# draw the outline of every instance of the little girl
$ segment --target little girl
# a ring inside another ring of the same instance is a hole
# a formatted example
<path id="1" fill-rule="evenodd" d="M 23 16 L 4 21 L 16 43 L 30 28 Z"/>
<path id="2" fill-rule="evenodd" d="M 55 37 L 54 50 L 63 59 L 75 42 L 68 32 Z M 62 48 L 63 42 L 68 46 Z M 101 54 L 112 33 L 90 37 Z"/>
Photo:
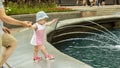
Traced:
<path id="1" fill-rule="evenodd" d="M 32 28 L 34 28 L 34 33 L 31 40 L 31 44 L 34 45 L 34 59 L 33 57 L 34 62 L 39 61 L 37 60 L 41 60 L 41 57 L 38 56 L 38 52 L 40 49 L 43 55 L 44 55 L 46 60 L 54 59 L 55 57 L 52 55 L 47 53 L 46 49 L 45 51 L 44 42 L 44 37 L 45 27 L 48 26 L 57 21 L 57 19 L 53 19 L 52 21 L 48 22 L 45 21 L 49 18 L 48 17 L 47 14 L 43 11 L 41 11 L 37 13 L 36 16 L 36 23 L 32 25 Z"/>

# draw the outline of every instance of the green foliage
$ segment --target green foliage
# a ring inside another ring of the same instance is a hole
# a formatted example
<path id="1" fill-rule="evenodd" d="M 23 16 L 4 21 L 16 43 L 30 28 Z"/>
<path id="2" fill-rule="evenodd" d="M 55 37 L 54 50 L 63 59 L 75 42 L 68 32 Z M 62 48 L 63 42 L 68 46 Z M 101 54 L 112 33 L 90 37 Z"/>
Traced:
<path id="1" fill-rule="evenodd" d="M 71 9 L 60 8 L 56 8 L 59 7 L 57 5 L 53 3 L 54 4 L 48 3 L 38 3 L 34 5 L 33 3 L 33 5 L 23 4 L 19 4 L 11 2 L 9 2 L 8 5 L 10 7 L 6 7 L 6 13 L 9 15 L 22 14 L 28 14 L 35 13 L 39 11 L 52 12 L 58 12 L 67 11 L 71 11 Z"/>

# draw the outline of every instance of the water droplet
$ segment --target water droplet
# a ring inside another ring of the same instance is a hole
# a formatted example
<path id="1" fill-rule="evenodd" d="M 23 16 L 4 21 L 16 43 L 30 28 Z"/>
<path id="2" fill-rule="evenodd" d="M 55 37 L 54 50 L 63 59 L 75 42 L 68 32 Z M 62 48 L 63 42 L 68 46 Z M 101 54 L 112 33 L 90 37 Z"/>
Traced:
<path id="1" fill-rule="evenodd" d="M 72 43 L 73 44 L 75 44 L 74 40 Z"/>

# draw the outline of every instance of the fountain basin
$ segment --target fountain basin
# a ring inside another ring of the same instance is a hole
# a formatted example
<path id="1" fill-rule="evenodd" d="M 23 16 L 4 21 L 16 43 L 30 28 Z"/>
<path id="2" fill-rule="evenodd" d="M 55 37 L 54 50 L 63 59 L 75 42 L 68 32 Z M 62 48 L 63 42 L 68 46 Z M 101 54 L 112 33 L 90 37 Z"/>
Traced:
<path id="1" fill-rule="evenodd" d="M 94 42 L 87 38 L 87 39 L 82 40 L 80 39 L 86 37 L 86 35 L 82 35 L 84 34 L 80 32 L 89 32 L 93 33 L 94 31 L 94 29 L 87 28 L 83 28 L 83 26 L 93 27 L 98 29 L 99 30 L 105 31 L 103 29 L 103 28 L 99 27 L 102 26 L 106 28 L 106 29 L 110 29 L 115 28 L 115 29 L 119 28 L 120 18 L 120 16 L 118 15 L 112 15 L 108 16 L 105 16 L 93 17 L 83 18 L 71 19 L 62 21 L 61 20 L 58 24 L 55 30 L 53 26 L 52 28 L 51 26 L 52 30 L 53 31 L 49 32 L 48 37 L 47 37 L 49 42 L 53 45 L 59 50 L 65 53 L 66 54 L 67 54 L 74 57 L 74 58 L 78 58 L 79 60 L 91 65 L 92 66 L 91 62 L 95 62 L 99 61 L 99 63 L 98 64 L 94 64 L 93 67 L 97 68 L 101 68 L 100 64 L 103 64 L 102 68 L 103 67 L 107 67 L 107 65 L 110 64 L 112 63 L 109 63 L 107 64 L 104 60 L 104 59 L 106 60 L 108 59 L 105 59 L 110 57 L 108 56 L 111 55 L 113 55 L 111 56 L 115 58 L 111 58 L 109 59 L 114 59 L 116 58 L 119 59 L 119 57 L 112 56 L 118 54 L 119 48 L 120 46 L 115 44 L 115 46 L 112 45 L 115 43 L 111 43 L 109 44 L 105 41 L 106 42 L 99 41 L 97 40 L 95 44 L 91 44 L 90 42 L 94 43 Z M 102 56 L 98 54 L 102 54 L 103 57 L 104 58 L 100 59 L 104 61 L 102 62 L 95 58 L 97 57 L 94 55 L 98 55 L 99 58 Z M 96 23 L 101 25 L 99 26 L 97 25 L 90 22 L 96 22 Z M 101 44 L 102 42 L 102 45 L 110 45 L 108 46 L 99 46 L 99 44 Z M 109 67 L 116 67 L 116 64 L 113 64 L 113 66 L 108 66 Z M 94 52 L 93 54 L 89 53 L 90 52 Z M 99 33 L 97 34 L 101 35 L 103 34 Z M 110 54 L 112 53 L 113 53 L 116 52 L 115 54 Z M 105 55 L 108 53 L 109 54 L 110 55 L 108 55 Z M 83 57 L 82 59 L 78 57 Z M 94 57 L 91 57 L 92 54 Z M 108 37 L 106 36 L 106 38 L 110 38 Z M 87 42 L 84 41 L 87 40 Z M 102 51 L 97 51 L 100 50 Z M 94 40 L 93 38 L 92 40 Z M 102 40 L 104 40 L 103 38 Z M 114 41 L 113 39 L 112 41 Z M 113 63 L 115 62 L 111 62 Z M 119 64 L 118 62 L 117 64 Z M 73 51 L 75 52 L 72 52 Z"/>

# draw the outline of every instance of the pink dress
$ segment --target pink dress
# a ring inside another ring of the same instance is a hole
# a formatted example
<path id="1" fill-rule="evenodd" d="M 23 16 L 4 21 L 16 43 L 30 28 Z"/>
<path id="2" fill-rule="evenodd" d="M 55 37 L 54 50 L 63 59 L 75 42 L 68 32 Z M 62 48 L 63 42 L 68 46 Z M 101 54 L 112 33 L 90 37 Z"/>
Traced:
<path id="1" fill-rule="evenodd" d="M 33 24 L 37 26 L 37 28 L 36 32 L 34 28 L 34 32 L 31 40 L 31 44 L 36 46 L 41 45 L 45 44 L 44 43 L 44 34 L 45 28 L 45 24 L 43 25 L 41 25 L 37 23 Z"/>

